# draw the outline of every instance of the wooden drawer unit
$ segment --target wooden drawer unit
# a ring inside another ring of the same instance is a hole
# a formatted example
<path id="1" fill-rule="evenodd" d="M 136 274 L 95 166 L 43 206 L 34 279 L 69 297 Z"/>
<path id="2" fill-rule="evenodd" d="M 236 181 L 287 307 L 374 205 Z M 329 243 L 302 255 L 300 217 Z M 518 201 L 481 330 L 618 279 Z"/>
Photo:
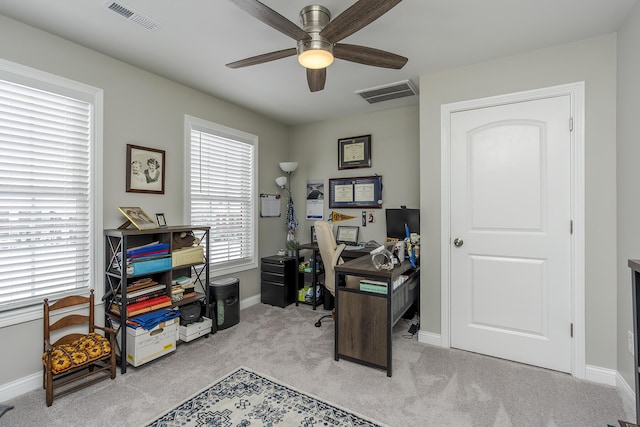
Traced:
<path id="1" fill-rule="evenodd" d="M 296 274 L 298 274 L 298 263 L 295 257 L 281 256 L 269 256 L 261 259 L 261 302 L 267 304 L 281 307 L 285 307 L 295 301 L 296 291 Z"/>

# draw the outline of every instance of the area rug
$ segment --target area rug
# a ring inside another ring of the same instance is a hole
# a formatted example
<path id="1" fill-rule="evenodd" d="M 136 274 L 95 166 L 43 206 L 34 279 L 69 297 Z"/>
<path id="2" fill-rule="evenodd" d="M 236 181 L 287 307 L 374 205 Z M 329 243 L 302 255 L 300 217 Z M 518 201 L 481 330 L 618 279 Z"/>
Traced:
<path id="1" fill-rule="evenodd" d="M 304 426 L 308 427 L 321 426 L 384 426 L 376 422 L 305 393 L 296 390 L 273 379 L 244 368 L 240 368 L 185 401 L 148 425 L 156 427 L 168 427 L 215 426 L 226 427 L 249 426 Z"/>

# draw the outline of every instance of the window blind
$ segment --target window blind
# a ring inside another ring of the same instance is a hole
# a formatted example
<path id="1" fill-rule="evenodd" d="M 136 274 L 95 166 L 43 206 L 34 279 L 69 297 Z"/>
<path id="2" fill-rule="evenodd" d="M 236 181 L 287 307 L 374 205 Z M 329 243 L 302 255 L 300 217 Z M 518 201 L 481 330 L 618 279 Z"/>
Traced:
<path id="1" fill-rule="evenodd" d="M 213 270 L 229 268 L 254 262 L 255 234 L 254 174 L 255 148 L 253 144 L 191 128 L 190 169 L 191 223 L 195 225 L 206 225 L 211 227 L 210 240 L 210 265 Z"/>
<path id="2" fill-rule="evenodd" d="M 44 295 L 54 299 L 56 294 L 88 288 L 90 271 L 90 149 L 92 104 L 88 102 L 7 81 L 0 80 L 0 311 L 42 302 Z"/>

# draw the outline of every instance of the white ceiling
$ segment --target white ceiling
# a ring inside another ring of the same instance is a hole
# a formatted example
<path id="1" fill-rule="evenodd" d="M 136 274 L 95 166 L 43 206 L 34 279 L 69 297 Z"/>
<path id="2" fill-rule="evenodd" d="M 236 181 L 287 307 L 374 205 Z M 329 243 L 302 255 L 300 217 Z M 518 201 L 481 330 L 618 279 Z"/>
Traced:
<path id="1" fill-rule="evenodd" d="M 418 86 L 419 76 L 530 50 L 615 32 L 622 24 L 637 0 L 405 0 L 373 23 L 342 41 L 385 50 L 408 57 L 409 61 L 402 70 L 390 70 L 337 60 L 328 68 L 325 90 L 313 93 L 309 92 L 305 71 L 294 56 L 263 64 L 235 70 L 225 67 L 226 63 L 272 51 L 295 47 L 295 41 L 252 17 L 227 0 L 121 0 L 122 4 L 158 22 L 160 26 L 153 30 L 147 30 L 106 9 L 104 0 L 0 0 L 0 13 L 170 79 L 264 114 L 286 124 L 298 124 L 417 103 L 417 96 L 371 105 L 356 95 L 355 91 L 408 79 Z M 312 0 L 261 0 L 268 6 L 300 26 L 299 11 Z M 356 1 L 320 0 L 335 17 Z"/>

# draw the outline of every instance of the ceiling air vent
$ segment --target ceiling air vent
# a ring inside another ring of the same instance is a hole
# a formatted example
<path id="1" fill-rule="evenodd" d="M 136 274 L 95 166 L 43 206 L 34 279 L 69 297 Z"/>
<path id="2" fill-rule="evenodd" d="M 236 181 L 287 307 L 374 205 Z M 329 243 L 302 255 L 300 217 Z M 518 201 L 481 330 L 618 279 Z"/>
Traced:
<path id="1" fill-rule="evenodd" d="M 152 19 L 123 4 L 122 2 L 107 1 L 104 6 L 109 10 L 116 13 L 138 25 L 148 30 L 152 30 L 159 26 L 160 24 Z"/>
<path id="2" fill-rule="evenodd" d="M 406 80 L 386 85 L 354 92 L 359 95 L 371 104 L 394 99 L 416 95 L 418 94 L 418 91 L 410 80 Z"/>

